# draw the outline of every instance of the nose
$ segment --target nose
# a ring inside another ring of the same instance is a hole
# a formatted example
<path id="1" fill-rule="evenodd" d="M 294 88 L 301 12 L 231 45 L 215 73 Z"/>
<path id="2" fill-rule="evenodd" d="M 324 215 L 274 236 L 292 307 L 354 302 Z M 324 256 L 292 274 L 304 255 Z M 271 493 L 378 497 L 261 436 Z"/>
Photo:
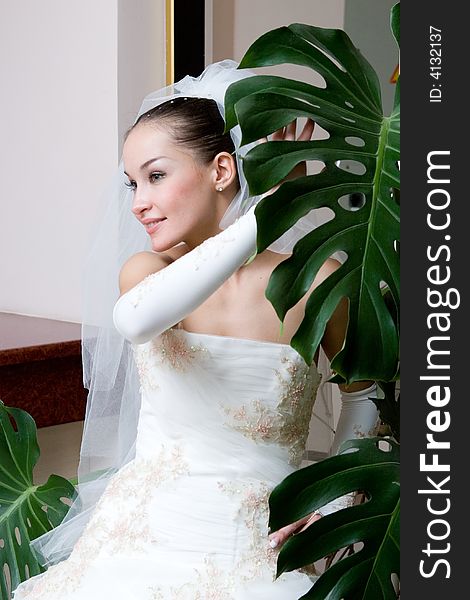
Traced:
<path id="1" fill-rule="evenodd" d="M 137 188 L 134 193 L 133 198 L 131 210 L 136 217 L 138 218 L 144 214 L 144 212 L 151 208 L 151 204 L 149 195 L 141 188 Z"/>

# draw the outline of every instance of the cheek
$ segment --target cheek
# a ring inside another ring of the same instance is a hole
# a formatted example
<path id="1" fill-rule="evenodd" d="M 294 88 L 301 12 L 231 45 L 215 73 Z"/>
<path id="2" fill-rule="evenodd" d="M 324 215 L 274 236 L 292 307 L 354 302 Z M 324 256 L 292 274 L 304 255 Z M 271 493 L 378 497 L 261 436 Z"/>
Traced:
<path id="1" fill-rule="evenodd" d="M 188 178 L 182 180 L 175 184 L 175 188 L 180 198 L 183 197 L 188 199 L 198 191 L 197 183 L 199 182 L 195 182 L 194 179 Z"/>
<path id="2" fill-rule="evenodd" d="M 174 180 L 167 189 L 168 193 L 168 200 L 171 201 L 175 209 L 187 211 L 187 207 L 191 206 L 194 208 L 198 206 L 204 207 L 207 203 L 209 196 L 206 184 L 198 177 L 192 176 L 194 177 L 179 178 Z"/>

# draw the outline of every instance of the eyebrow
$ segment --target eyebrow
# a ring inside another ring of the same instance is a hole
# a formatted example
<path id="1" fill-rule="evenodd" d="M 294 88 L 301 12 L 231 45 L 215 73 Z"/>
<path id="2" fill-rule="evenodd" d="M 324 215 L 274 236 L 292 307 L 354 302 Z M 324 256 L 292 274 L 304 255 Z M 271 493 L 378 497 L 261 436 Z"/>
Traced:
<path id="1" fill-rule="evenodd" d="M 165 158 L 169 158 L 165 156 L 158 156 L 153 158 L 152 158 L 143 163 L 140 167 L 140 170 L 144 170 L 147 167 L 152 163 L 160 159 Z M 125 171 L 124 170 L 124 174 L 129 177 L 128 173 Z"/>

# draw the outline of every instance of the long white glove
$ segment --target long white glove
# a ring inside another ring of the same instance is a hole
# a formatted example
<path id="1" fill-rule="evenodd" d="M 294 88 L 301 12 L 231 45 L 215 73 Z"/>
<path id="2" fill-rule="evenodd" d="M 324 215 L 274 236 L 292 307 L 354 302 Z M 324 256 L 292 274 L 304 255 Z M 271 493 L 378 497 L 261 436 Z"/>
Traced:
<path id="1" fill-rule="evenodd" d="M 254 211 L 254 206 L 248 212 L 220 233 L 208 239 L 192 250 L 161 270 L 150 275 L 119 298 L 114 307 L 113 314 L 114 325 L 121 334 L 132 343 L 141 344 L 160 334 L 180 321 L 194 310 L 220 287 L 222 283 L 253 255 L 256 249 L 257 226 Z"/>
<path id="2" fill-rule="evenodd" d="M 377 398 L 377 387 L 375 383 L 368 388 L 354 392 L 340 392 L 341 402 L 341 409 L 330 454 L 333 455 L 337 454 L 340 446 L 343 442 L 349 439 L 371 437 L 374 433 L 377 423 L 379 414 L 375 404 L 370 398 Z"/>
<path id="3" fill-rule="evenodd" d="M 355 392 L 345 392 L 341 391 L 341 410 L 332 447 L 330 453 L 332 456 L 338 453 L 339 448 L 342 443 L 349 439 L 369 437 L 373 436 L 378 423 L 379 413 L 374 403 L 368 398 L 372 397 L 377 398 L 377 388 L 375 383 L 366 389 Z M 354 503 L 355 493 L 351 493 L 340 497 L 330 502 L 321 508 L 318 512 L 324 516 L 341 509 L 350 506 Z"/>

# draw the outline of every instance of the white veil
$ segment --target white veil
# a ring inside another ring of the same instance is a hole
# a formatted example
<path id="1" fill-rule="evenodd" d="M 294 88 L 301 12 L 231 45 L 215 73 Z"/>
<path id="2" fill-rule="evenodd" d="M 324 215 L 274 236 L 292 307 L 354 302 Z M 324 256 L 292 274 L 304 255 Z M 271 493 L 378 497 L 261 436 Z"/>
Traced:
<path id="1" fill-rule="evenodd" d="M 130 344 L 115 330 L 112 319 L 113 307 L 119 295 L 118 280 L 121 267 L 128 258 L 139 251 L 151 249 L 148 236 L 131 212 L 131 192 L 125 185 L 122 161 L 114 178 L 105 193 L 104 212 L 92 235 L 92 241 L 83 272 L 84 303 L 83 308 L 82 343 L 83 378 L 84 386 L 89 389 L 78 472 L 77 497 L 63 521 L 58 527 L 36 539 L 31 544 L 43 566 L 50 566 L 68 557 L 87 523 L 96 504 L 113 473 L 134 458 L 140 400 L 139 383 Z M 237 70 L 238 64 L 230 59 L 209 65 L 198 78 L 187 76 L 178 82 L 146 96 L 137 117 L 164 102 L 182 96 L 211 98 L 215 100 L 223 118 L 225 91 L 232 82 L 255 74 L 247 70 Z M 240 188 L 220 223 L 225 228 L 261 198 L 249 196 L 247 183 L 243 173 L 242 158 L 255 144 L 250 144 L 240 148 L 241 132 L 238 126 L 230 132 L 236 151 Z M 318 224 L 308 215 L 272 246 L 271 250 L 282 253 L 290 252 L 295 242 Z M 331 422 L 331 408 L 326 404 L 322 419 Z"/>

